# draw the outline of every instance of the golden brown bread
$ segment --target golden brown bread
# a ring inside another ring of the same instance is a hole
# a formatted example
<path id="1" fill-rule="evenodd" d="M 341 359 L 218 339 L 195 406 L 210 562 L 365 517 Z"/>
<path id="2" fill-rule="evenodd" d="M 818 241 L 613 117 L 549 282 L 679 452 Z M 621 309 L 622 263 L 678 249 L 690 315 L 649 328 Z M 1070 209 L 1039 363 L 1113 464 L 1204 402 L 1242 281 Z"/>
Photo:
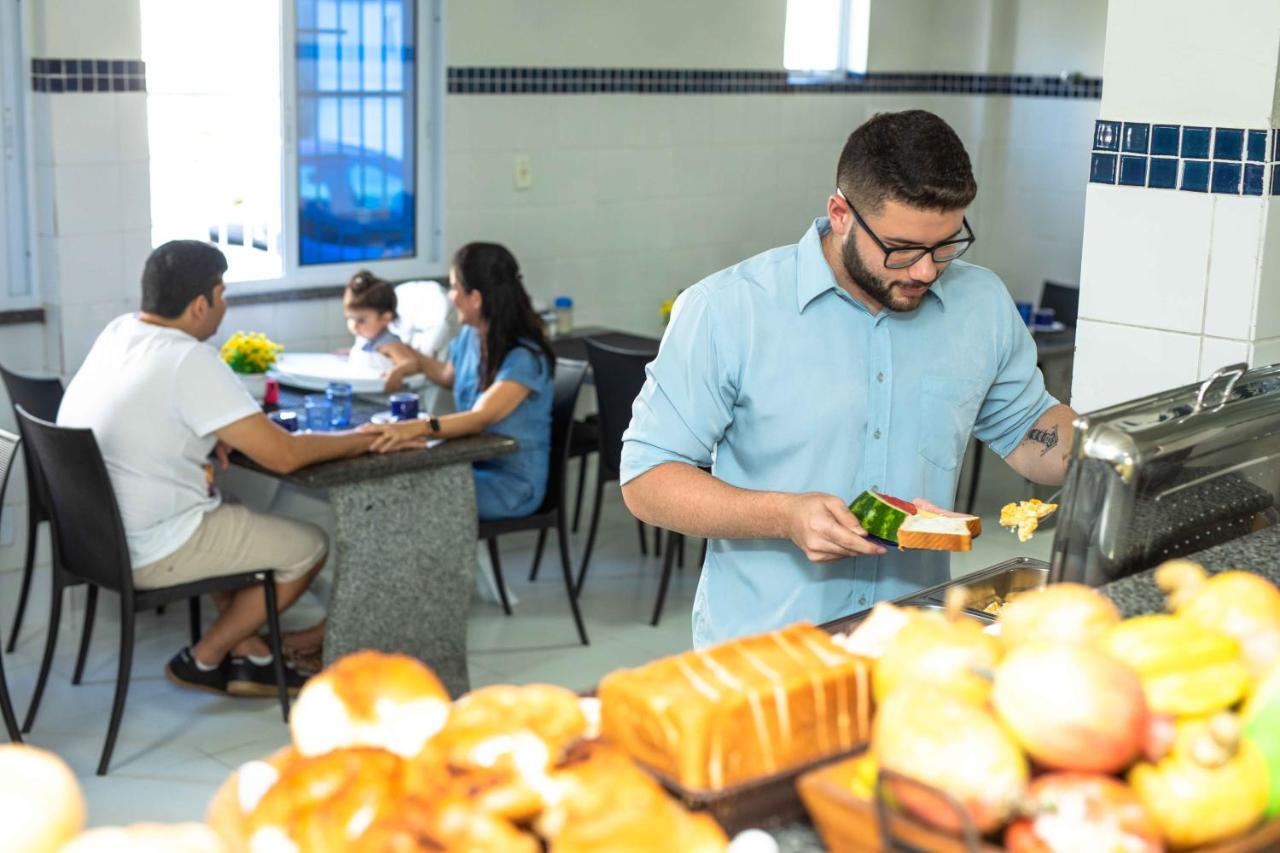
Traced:
<path id="1" fill-rule="evenodd" d="M 57 850 L 80 831 L 85 819 L 85 802 L 75 775 L 60 757 L 45 750 L 21 744 L 0 744 L 0 831 L 5 839 L 0 845 L 5 849 L 39 852 Z"/>
<path id="2" fill-rule="evenodd" d="M 305 756 L 319 755 L 334 749 L 363 746 L 382 748 L 406 758 L 416 755 L 428 740 L 444 726 L 449 712 L 449 695 L 432 671 L 414 658 L 404 655 L 362 651 L 344 657 L 308 681 L 300 693 L 290 715 L 290 728 L 295 746 Z"/>
<path id="3" fill-rule="evenodd" d="M 852 748 L 868 739 L 872 710 L 868 662 L 834 644 L 825 632 L 803 622 L 776 631 L 662 659 L 632 670 L 616 670 L 599 683 L 603 735 L 631 755 L 689 789 L 719 789 Z"/>
<path id="4" fill-rule="evenodd" d="M 464 800 L 431 801 L 420 798 L 412 798 L 398 804 L 389 816 L 375 823 L 347 849 L 352 853 L 436 853 L 440 851 L 457 851 L 461 853 L 539 853 L 541 846 L 535 837 L 519 830 L 507 820 L 488 814 Z"/>
<path id="5" fill-rule="evenodd" d="M 727 838 L 715 821 L 706 814 L 691 814 L 669 797 L 649 775 L 637 767 L 626 755 L 606 745 L 596 742 L 577 745 L 552 776 L 560 795 L 537 822 L 538 831 L 548 840 L 550 853 L 585 853 L 592 850 L 619 853 L 659 850 L 681 851 L 685 853 L 722 853 L 727 847 Z"/>

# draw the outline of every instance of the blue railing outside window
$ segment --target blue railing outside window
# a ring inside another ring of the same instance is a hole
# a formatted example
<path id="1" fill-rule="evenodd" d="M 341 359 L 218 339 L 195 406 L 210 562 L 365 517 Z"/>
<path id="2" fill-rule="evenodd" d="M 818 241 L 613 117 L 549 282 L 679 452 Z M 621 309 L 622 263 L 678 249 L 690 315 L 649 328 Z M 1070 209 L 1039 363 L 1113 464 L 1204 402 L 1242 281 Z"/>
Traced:
<path id="1" fill-rule="evenodd" d="M 415 255 L 415 52 L 416 12 L 414 0 L 297 0 L 297 75 L 299 239 L 299 264 L 308 265 L 409 257 Z"/>

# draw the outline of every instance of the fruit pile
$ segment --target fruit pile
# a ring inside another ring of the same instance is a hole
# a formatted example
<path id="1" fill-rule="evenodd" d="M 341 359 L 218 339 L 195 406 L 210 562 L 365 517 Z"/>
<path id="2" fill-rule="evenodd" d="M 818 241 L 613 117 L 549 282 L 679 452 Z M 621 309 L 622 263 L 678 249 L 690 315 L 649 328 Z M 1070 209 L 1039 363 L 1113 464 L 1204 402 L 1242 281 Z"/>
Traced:
<path id="1" fill-rule="evenodd" d="M 873 681 L 877 707 L 870 748 L 848 779 L 863 781 L 855 795 L 866 799 L 878 768 L 928 783 L 935 790 L 891 780 L 885 788 L 896 805 L 942 831 L 959 832 L 966 820 L 983 835 L 998 836 L 1011 851 L 1157 850 L 1199 847 L 1246 833 L 1266 819 L 1280 817 L 1280 590 L 1257 574 L 1237 570 L 1210 577 L 1194 563 L 1173 560 L 1155 572 L 1171 612 L 1122 620 L 1114 604 L 1096 589 L 1062 583 L 1023 595 L 1003 609 L 995 631 L 962 614 L 954 598 L 945 613 L 882 605 L 847 639 L 852 648 L 877 657 Z M 936 790 L 949 795 L 963 812 L 938 797 Z"/>

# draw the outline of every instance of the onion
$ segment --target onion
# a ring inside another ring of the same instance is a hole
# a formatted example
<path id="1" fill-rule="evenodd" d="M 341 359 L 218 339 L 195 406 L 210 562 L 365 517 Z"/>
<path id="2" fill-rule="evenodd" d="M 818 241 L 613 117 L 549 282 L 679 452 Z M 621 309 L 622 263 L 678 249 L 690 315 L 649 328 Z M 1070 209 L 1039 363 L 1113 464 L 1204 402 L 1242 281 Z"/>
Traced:
<path id="1" fill-rule="evenodd" d="M 1122 851 L 1126 853 L 1160 853 L 1164 847 L 1158 826 L 1129 786 L 1110 776 L 1072 773 L 1052 773 L 1037 778 L 1028 789 L 1022 811 L 1030 815 L 1011 824 L 1005 834 L 1006 849 L 1014 853 L 1077 853 L 1081 851 Z"/>
<path id="2" fill-rule="evenodd" d="M 1033 642 L 1013 650 L 996 670 L 992 698 L 996 713 L 1035 762 L 1050 769 L 1105 773 L 1119 772 L 1134 761 L 1147 736 L 1148 712 L 1138 674 L 1091 645 Z"/>
<path id="3" fill-rule="evenodd" d="M 947 690 L 935 686 L 909 685 L 896 690 L 878 709 L 873 728 L 871 747 L 879 767 L 919 780 L 951 796 L 964 808 L 977 831 L 986 833 L 998 827 L 1012 814 L 1025 788 L 1029 772 L 1025 756 L 989 711 Z M 957 832 L 962 828 L 958 813 L 935 794 L 910 783 L 891 784 L 891 792 L 901 804 L 921 818 L 946 831 Z"/>
<path id="4" fill-rule="evenodd" d="M 1169 607 L 1179 616 L 1236 639 L 1240 645 L 1246 666 L 1254 679 L 1260 678 L 1275 664 L 1280 663 L 1280 589 L 1261 576 L 1247 571 L 1228 571 L 1209 577 L 1201 566 L 1188 560 L 1173 560 L 1162 564 L 1155 573 L 1156 583 L 1166 592 Z"/>
<path id="5" fill-rule="evenodd" d="M 1009 602 L 1000 613 L 1000 638 L 1007 650 L 1035 640 L 1070 642 L 1091 642 L 1122 619 L 1115 605 L 1104 595 L 1091 587 L 1074 583 L 1060 583 L 1023 594 Z"/>

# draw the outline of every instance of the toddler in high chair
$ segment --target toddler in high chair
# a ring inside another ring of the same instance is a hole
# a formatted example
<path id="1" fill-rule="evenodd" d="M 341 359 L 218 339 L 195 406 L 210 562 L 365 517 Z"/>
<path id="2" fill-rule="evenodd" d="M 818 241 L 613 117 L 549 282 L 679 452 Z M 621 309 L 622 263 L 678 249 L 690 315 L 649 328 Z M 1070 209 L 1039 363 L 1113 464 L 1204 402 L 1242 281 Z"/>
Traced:
<path id="1" fill-rule="evenodd" d="M 343 308 L 349 331 L 356 337 L 347 356 L 353 365 L 365 366 L 377 370 L 385 379 L 384 391 L 389 393 L 399 389 L 404 378 L 420 371 L 418 354 L 387 328 L 396 318 L 397 297 L 390 283 L 375 276 L 365 269 L 356 273 L 347 284 L 343 299 Z"/>

